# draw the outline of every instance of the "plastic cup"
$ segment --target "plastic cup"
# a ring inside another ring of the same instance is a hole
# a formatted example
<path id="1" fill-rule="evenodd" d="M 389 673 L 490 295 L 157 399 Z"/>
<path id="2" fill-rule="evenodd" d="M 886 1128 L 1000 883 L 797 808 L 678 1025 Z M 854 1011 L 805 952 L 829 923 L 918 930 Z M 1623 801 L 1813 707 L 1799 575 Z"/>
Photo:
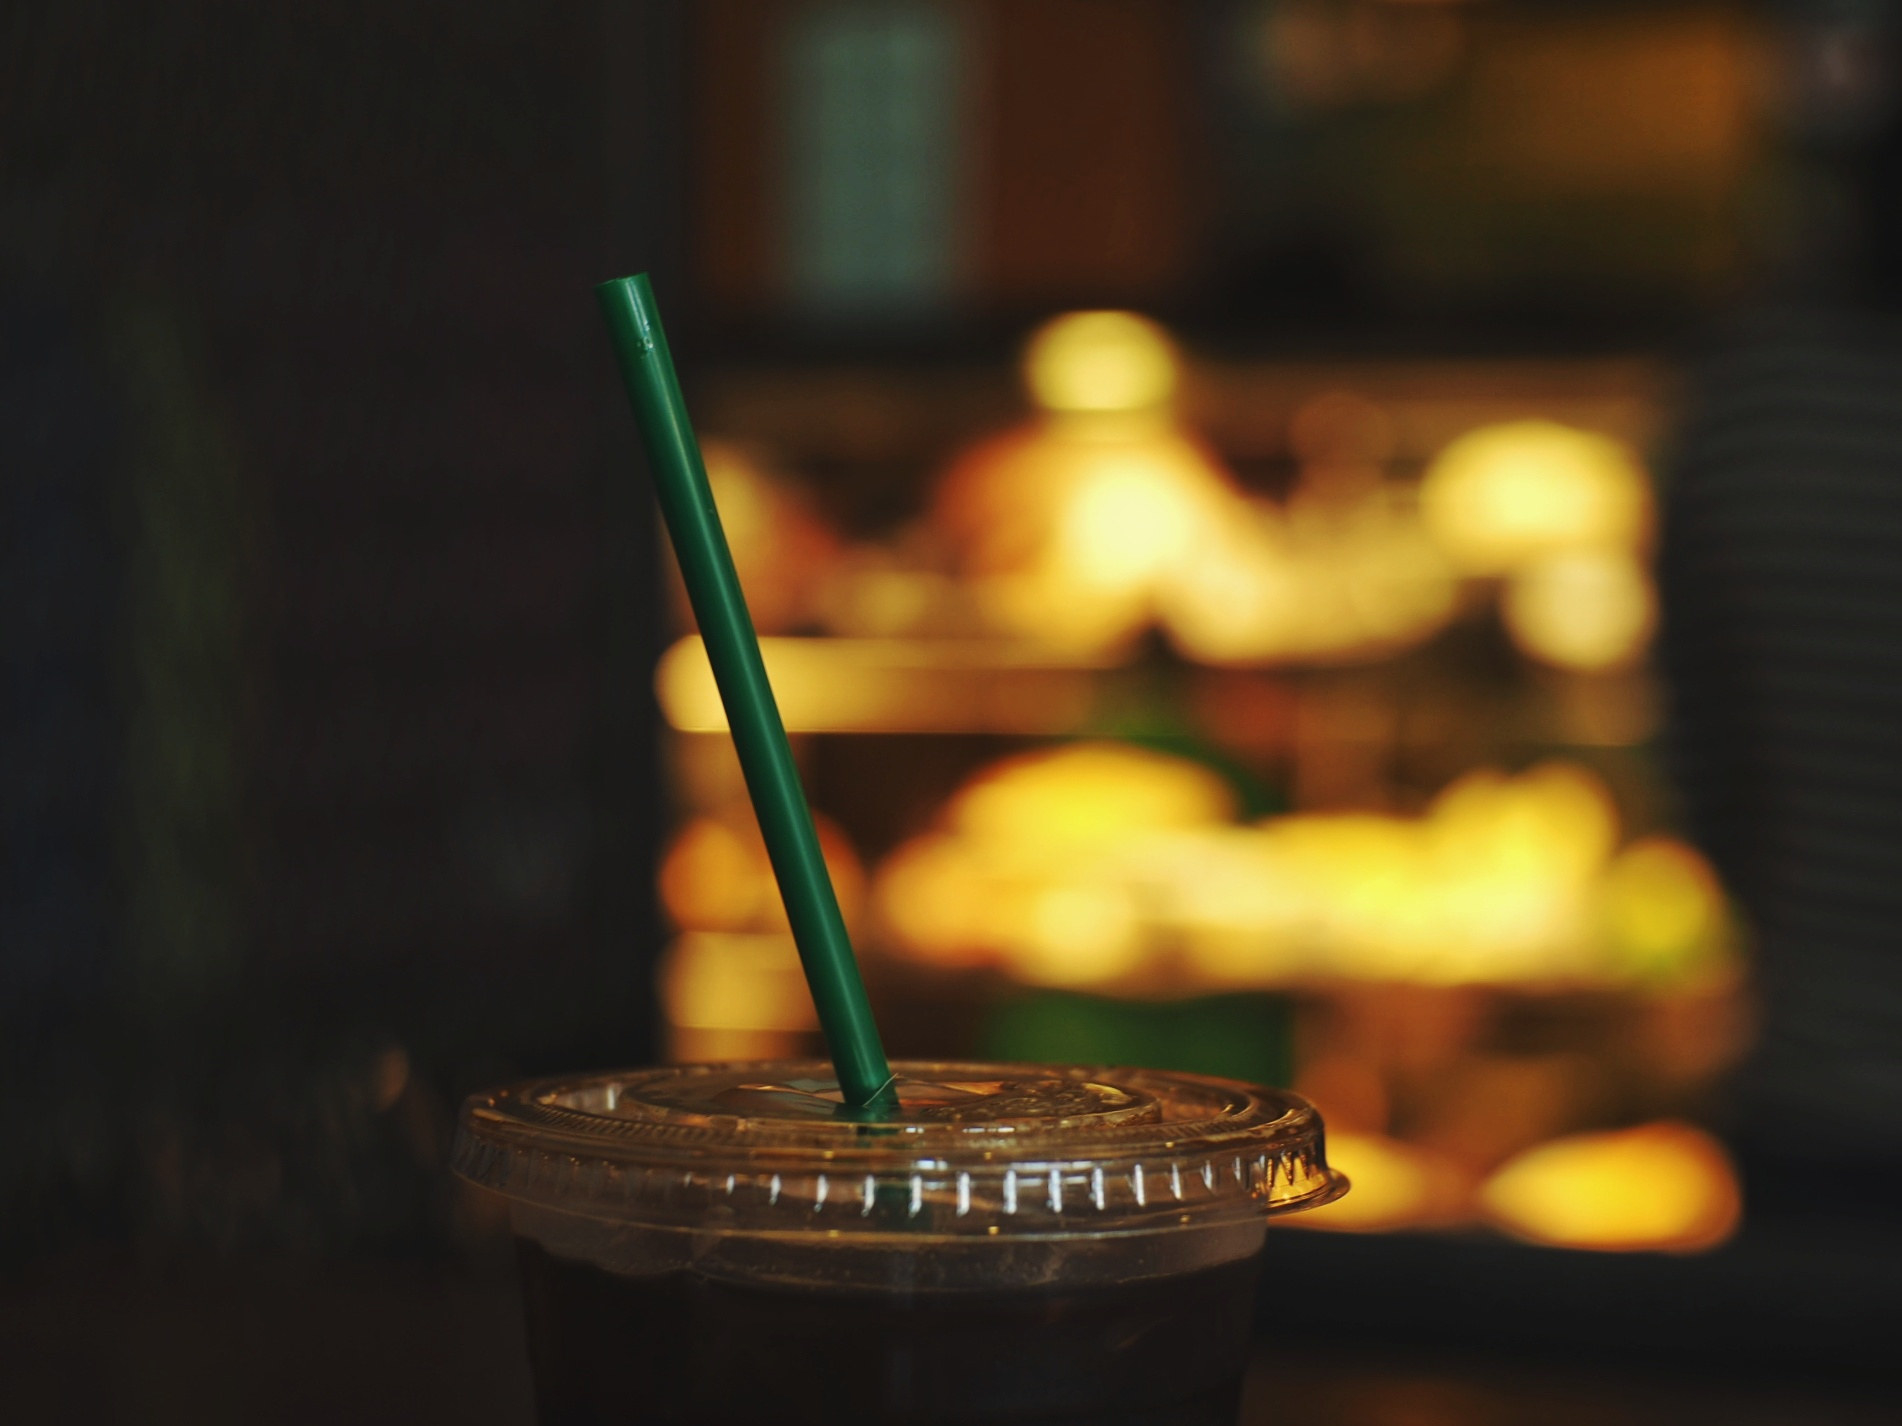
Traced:
<path id="1" fill-rule="evenodd" d="M 454 1158 L 459 1175 L 505 1198 L 519 1253 L 531 1363 L 542 1426 L 957 1423 L 961 1426 L 1234 1426 L 1268 1216 L 1330 1201 L 1347 1186 L 1325 1163 L 1321 1118 L 1295 1095 L 1202 1076 L 1137 1069 L 936 1063 L 897 1064 L 900 1109 L 878 1120 L 845 1108 L 832 1069 L 820 1062 L 648 1069 L 538 1082 L 473 1097 L 464 1107 Z"/>

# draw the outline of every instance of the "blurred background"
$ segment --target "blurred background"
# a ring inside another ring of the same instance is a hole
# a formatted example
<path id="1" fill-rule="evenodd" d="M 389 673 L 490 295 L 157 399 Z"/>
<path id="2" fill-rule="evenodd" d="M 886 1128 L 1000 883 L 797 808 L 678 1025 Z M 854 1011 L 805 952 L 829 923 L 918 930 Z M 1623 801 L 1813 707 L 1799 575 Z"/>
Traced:
<path id="1" fill-rule="evenodd" d="M 1275 1235 L 1256 1399 L 1325 1423 L 1893 1421 L 1881 1374 L 1902 1303 L 1902 547 L 1902 13 L 1880 0 L 711 0 L 549 7 L 401 2 L 367 6 L 24 7 L 0 48 L 0 1089 L 0 1404 L 14 1420 L 528 1420 L 506 1245 L 442 1167 L 459 1098 L 498 1080 L 589 1065 L 819 1053 L 811 1010 L 588 292 L 603 277 L 651 270 L 776 685 L 892 1053 L 1161 1064 L 1293 1086 L 1320 1104 L 1355 1193 Z"/>

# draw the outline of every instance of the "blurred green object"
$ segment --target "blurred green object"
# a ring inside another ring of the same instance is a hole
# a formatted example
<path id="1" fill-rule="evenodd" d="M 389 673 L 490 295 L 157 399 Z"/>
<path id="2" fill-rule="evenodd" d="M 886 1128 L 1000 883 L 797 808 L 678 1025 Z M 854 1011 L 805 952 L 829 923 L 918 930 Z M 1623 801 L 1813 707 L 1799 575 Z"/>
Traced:
<path id="1" fill-rule="evenodd" d="M 1266 993 L 1225 994 L 1171 1002 L 1139 1002 L 1057 991 L 1038 991 L 1005 1001 L 993 1011 L 983 1028 L 979 1053 L 985 1059 L 1129 1065 L 1204 1073 L 1273 1086 L 1287 1086 L 1293 1078 L 1293 1007 L 1288 997 Z"/>

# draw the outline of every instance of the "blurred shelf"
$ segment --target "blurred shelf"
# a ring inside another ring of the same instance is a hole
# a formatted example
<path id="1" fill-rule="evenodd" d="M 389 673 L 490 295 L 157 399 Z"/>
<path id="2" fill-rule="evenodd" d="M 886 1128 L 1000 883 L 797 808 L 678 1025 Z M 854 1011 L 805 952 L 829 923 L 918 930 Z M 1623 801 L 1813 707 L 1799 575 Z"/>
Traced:
<path id="1" fill-rule="evenodd" d="M 1655 724 L 1654 693 L 1641 675 L 1540 675 L 1493 690 L 1479 689 L 1455 675 L 1422 676 L 1423 648 L 1361 661 L 1286 663 L 1246 667 L 1147 662 L 1129 655 L 1067 655 L 1046 646 L 999 639 L 792 637 L 762 637 L 761 648 L 786 727 L 794 734 L 1057 736 L 1112 732 L 1117 724 L 1166 692 L 1169 704 L 1202 721 L 1222 721 L 1224 705 L 1249 724 L 1248 740 L 1273 746 L 1315 742 L 1343 744 L 1394 742 L 1396 714 L 1372 709 L 1375 698 L 1403 705 L 1416 739 L 1479 716 L 1515 744 L 1580 748 L 1626 748 L 1646 742 Z M 728 723 L 698 635 L 675 641 L 658 662 L 654 685 L 666 722 L 679 733 L 725 733 Z"/>
<path id="2" fill-rule="evenodd" d="M 1003 641 L 768 637 L 761 640 L 762 652 L 787 731 L 795 733 L 984 733 L 1031 735 L 1074 732 L 1086 725 L 1096 704 L 1096 675 L 1121 665 L 1115 661 L 1086 658 L 1067 660 L 1041 647 Z M 656 688 L 665 717 L 675 729 L 688 732 L 725 732 L 728 724 L 699 636 L 688 636 L 665 651 L 656 673 Z"/>
<path id="3" fill-rule="evenodd" d="M 1655 442 L 1671 395 L 1672 371 L 1657 358 L 1634 356 L 1575 359 L 1528 357 L 1482 360 L 1424 357 L 1410 360 L 1188 361 L 1182 404 L 1186 420 L 1233 460 L 1274 459 L 1285 455 L 1290 416 L 1304 403 L 1324 393 L 1349 392 L 1378 404 L 1393 423 L 1397 459 L 1422 462 L 1451 438 L 1474 426 L 1532 415 L 1613 433 L 1643 448 Z M 824 363 L 706 371 L 697 400 L 704 428 L 760 442 L 798 462 L 902 464 L 962 443 L 974 432 L 1022 418 L 1023 400 L 1002 362 L 960 367 Z"/>

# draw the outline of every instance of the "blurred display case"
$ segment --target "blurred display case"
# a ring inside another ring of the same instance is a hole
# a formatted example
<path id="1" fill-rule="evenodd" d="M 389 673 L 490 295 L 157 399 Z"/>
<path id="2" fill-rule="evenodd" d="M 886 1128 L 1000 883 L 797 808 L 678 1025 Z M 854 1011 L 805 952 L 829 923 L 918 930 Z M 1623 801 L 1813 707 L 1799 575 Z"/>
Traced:
<path id="1" fill-rule="evenodd" d="M 1470 1228 L 1580 1249 L 1705 1248 L 1733 1232 L 1741 1210 L 1733 1171 L 1703 1121 L 1749 1034 L 1738 934 L 1712 872 L 1677 836 L 1652 750 L 1659 705 L 1644 659 L 1656 615 L 1646 562 L 1653 508 L 1647 467 L 1672 393 L 1661 368 L 1641 360 L 1241 364 L 1199 359 L 1137 315 L 1092 311 L 1050 321 L 1025 346 L 1021 391 L 1005 371 L 799 370 L 710 374 L 699 397 L 712 474 L 892 1051 L 1149 1062 L 1295 1084 L 1326 1108 L 1336 1155 L 1360 1187 L 1314 1226 L 1357 1231 Z M 677 932 L 661 972 L 672 1053 L 697 1060 L 814 1049 L 813 1020 L 702 652 L 685 634 L 657 670 L 678 814 L 659 889 Z"/>

